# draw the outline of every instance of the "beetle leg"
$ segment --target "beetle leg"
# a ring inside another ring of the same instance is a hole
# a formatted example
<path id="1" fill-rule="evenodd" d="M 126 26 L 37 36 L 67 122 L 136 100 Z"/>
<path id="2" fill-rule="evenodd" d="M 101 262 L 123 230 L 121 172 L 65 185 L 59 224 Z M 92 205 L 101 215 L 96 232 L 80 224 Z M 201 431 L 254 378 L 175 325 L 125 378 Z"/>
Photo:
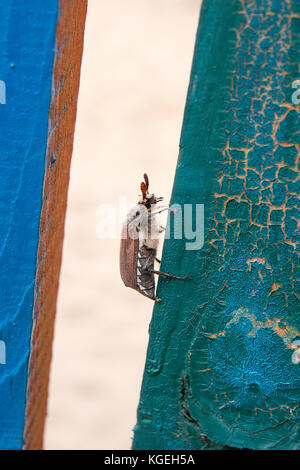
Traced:
<path id="1" fill-rule="evenodd" d="M 157 258 L 154 259 L 159 263 L 162 263 L 160 262 L 162 261 Z"/>
<path id="2" fill-rule="evenodd" d="M 151 269 L 145 269 L 155 274 L 156 274 L 167 279 L 173 279 L 184 280 L 188 278 L 190 276 L 188 275 L 187 275 L 183 277 L 174 275 Z"/>

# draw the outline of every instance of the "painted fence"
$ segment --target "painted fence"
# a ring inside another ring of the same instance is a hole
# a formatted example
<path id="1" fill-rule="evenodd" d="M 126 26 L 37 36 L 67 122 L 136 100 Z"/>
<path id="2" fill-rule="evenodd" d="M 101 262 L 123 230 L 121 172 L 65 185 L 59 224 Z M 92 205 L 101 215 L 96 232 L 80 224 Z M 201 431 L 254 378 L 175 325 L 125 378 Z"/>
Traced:
<path id="1" fill-rule="evenodd" d="M 186 251 L 185 240 L 165 240 L 161 270 L 183 274 L 189 272 L 192 278 L 187 282 L 160 279 L 157 295 L 165 301 L 155 306 L 150 327 L 150 338 L 133 445 L 133 449 L 224 449 L 229 447 L 259 449 L 300 449 L 300 401 L 299 222 L 299 171 L 300 137 L 299 104 L 296 81 L 299 77 L 300 1 L 293 0 L 203 0 L 181 138 L 179 155 L 171 203 L 205 204 L 205 241 L 202 250 Z"/>
<path id="2" fill-rule="evenodd" d="M 42 447 L 43 431 L 47 399 L 47 390 L 59 272 L 60 267 L 66 203 L 76 110 L 86 10 L 86 0 L 9 0 L 0 3 L 0 143 L 1 149 L 0 172 L 0 421 L 0 449 L 37 449 Z"/>

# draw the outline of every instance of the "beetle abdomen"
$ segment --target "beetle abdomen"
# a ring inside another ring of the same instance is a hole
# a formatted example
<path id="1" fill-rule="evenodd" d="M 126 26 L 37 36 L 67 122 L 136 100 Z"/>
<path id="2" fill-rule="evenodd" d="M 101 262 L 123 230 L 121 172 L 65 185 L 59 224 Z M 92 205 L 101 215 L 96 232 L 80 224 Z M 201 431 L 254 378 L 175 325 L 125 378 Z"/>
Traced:
<path id="1" fill-rule="evenodd" d="M 143 247 L 138 250 L 137 261 L 137 289 L 144 295 L 151 298 L 151 299 L 155 299 L 155 282 L 154 275 L 151 271 L 154 267 L 154 263 L 156 250 L 150 249 L 145 248 L 147 247 Z"/>

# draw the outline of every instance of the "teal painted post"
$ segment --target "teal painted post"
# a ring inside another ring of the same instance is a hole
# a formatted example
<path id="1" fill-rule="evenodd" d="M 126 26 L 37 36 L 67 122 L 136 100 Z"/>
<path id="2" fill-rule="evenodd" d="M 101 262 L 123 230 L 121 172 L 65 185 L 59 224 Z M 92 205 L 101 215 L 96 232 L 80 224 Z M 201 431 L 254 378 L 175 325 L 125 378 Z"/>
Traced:
<path id="1" fill-rule="evenodd" d="M 158 287 L 158 295 L 164 303 L 155 305 L 150 328 L 150 337 L 133 444 L 133 449 L 214 449 L 218 448 L 285 449 L 300 449 L 299 403 L 300 393 L 299 234 L 299 171 L 300 137 L 299 103 L 295 81 L 299 76 L 300 1 L 296 0 L 204 0 L 201 13 L 180 144 L 180 149 L 171 203 L 183 204 L 205 204 L 204 245 L 200 250 L 187 250 L 186 239 L 173 239 L 171 219 L 171 240 L 165 240 L 161 270 L 183 275 L 189 271 L 191 278 L 186 281 L 160 279 Z"/>

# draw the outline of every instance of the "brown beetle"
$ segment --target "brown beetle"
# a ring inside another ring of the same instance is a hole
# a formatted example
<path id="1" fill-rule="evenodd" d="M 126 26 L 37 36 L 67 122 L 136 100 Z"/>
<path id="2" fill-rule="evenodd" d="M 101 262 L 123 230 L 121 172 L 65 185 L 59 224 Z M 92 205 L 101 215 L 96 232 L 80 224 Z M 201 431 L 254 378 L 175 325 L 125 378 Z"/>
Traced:
<path id="1" fill-rule="evenodd" d="M 160 262 L 156 257 L 159 240 L 159 234 L 164 230 L 161 226 L 159 220 L 159 214 L 164 210 L 168 210 L 168 208 L 160 209 L 158 203 L 164 199 L 162 197 L 156 198 L 154 194 L 149 194 L 148 190 L 149 186 L 149 180 L 147 174 L 144 174 L 144 180 L 141 184 L 142 198 L 129 212 L 123 225 L 122 230 L 120 253 L 120 273 L 125 286 L 132 288 L 155 301 L 160 302 L 162 301 L 155 296 L 155 282 L 154 273 L 168 279 L 185 279 L 189 276 L 181 277 L 155 270 L 154 265 L 155 260 Z"/>

